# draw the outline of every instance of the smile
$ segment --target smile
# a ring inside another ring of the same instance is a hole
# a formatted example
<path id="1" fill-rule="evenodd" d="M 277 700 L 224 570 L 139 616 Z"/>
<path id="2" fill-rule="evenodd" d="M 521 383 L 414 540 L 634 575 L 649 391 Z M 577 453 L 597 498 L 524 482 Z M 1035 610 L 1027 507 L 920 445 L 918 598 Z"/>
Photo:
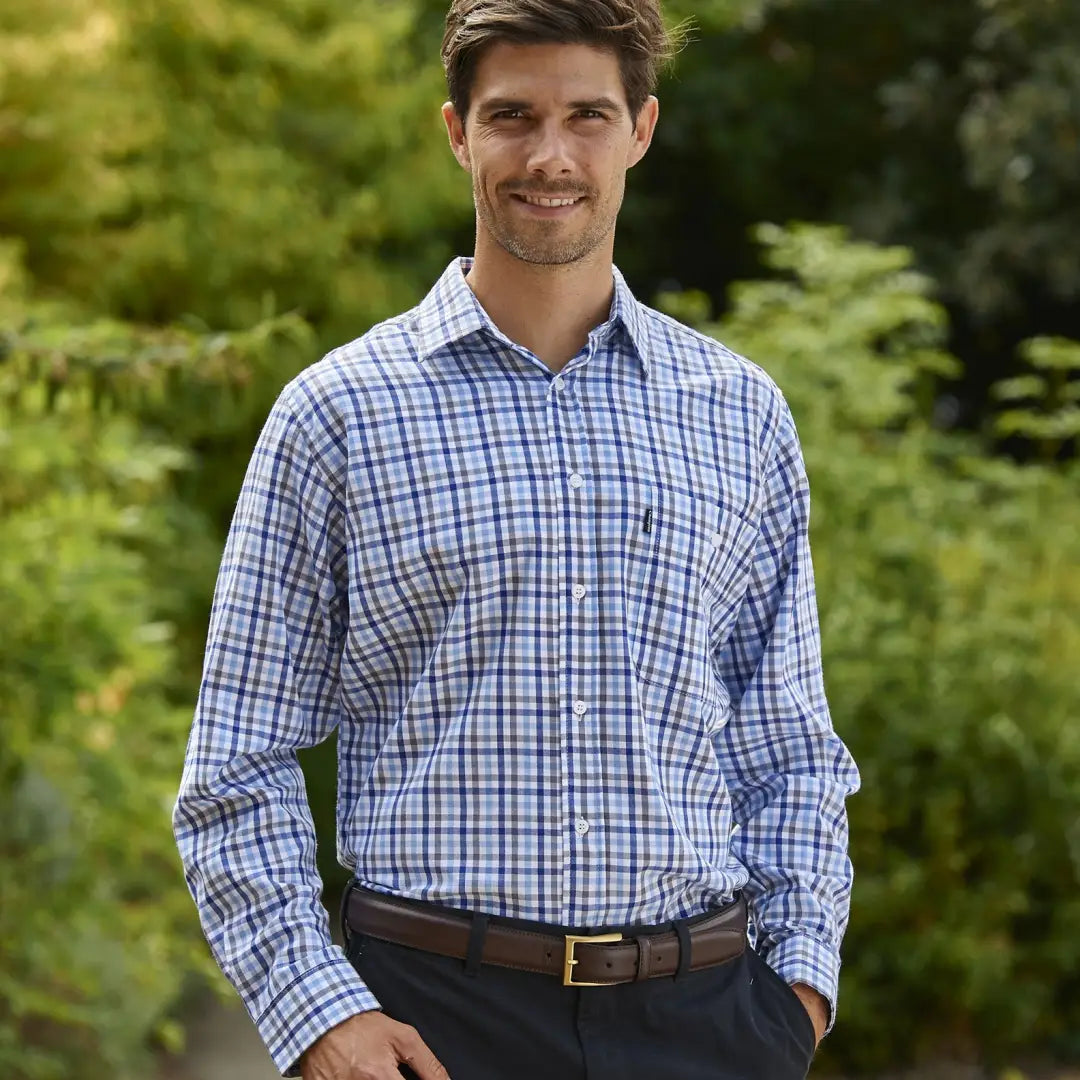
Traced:
<path id="1" fill-rule="evenodd" d="M 565 199 L 559 199 L 543 198 L 525 195 L 517 195 L 516 197 L 530 205 L 548 208 L 555 208 L 575 205 L 585 197 L 580 197 Z"/>

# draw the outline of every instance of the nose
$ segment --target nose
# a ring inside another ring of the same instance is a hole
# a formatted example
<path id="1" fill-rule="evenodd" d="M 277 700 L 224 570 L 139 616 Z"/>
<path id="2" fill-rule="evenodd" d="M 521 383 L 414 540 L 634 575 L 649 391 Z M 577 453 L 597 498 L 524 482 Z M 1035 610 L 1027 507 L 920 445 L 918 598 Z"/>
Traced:
<path id="1" fill-rule="evenodd" d="M 537 125 L 533 142 L 529 148 L 527 167 L 530 173 L 551 177 L 560 176 L 572 172 L 572 163 L 570 157 L 568 143 L 568 134 L 558 121 Z"/>

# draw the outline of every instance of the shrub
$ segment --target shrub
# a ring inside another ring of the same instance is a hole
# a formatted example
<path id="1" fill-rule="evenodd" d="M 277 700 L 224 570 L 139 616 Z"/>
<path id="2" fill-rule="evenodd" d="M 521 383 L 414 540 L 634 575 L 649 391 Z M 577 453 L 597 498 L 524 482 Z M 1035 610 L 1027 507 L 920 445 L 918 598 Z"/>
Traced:
<path id="1" fill-rule="evenodd" d="M 11 248 L 0 249 L 0 323 L 15 329 L 0 338 L 0 624 L 5 632 L 0 668 L 0 903 L 0 1068 L 20 1080 L 143 1077 L 150 1038 L 175 1046 L 181 1033 L 168 1017 L 189 972 L 216 978 L 184 884 L 169 822 L 190 721 L 191 676 L 177 677 L 180 657 L 173 618 L 209 590 L 219 551 L 210 522 L 180 504 L 174 484 L 189 456 L 155 433 L 155 418 L 175 412 L 177 401 L 200 405 L 198 426 L 204 431 L 214 423 L 208 399 L 227 397 L 238 414 L 229 380 L 251 378 L 261 365 L 259 346 L 298 329 L 279 322 L 233 338 L 212 339 L 184 331 L 144 331 L 112 323 L 72 325 L 60 311 L 29 304 L 20 293 L 18 263 Z"/>

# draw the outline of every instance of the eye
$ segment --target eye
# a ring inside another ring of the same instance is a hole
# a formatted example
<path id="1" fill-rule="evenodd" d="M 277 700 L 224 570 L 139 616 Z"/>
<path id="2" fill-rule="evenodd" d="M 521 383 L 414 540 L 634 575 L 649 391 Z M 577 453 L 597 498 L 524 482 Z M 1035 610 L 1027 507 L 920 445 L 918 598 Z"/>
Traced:
<path id="1" fill-rule="evenodd" d="M 580 110 L 577 115 L 582 118 L 587 119 L 603 119 L 604 115 L 597 110 L 588 109 L 590 110 Z"/>
<path id="2" fill-rule="evenodd" d="M 518 109 L 508 109 L 499 111 L 491 115 L 491 119 L 495 120 L 506 119 L 518 119 L 523 117 L 523 111 Z"/>

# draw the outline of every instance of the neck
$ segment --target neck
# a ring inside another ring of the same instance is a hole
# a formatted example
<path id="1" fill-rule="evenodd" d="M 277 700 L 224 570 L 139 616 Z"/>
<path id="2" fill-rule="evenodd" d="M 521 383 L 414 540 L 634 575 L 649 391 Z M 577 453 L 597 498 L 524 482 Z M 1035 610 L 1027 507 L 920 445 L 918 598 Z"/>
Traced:
<path id="1" fill-rule="evenodd" d="M 560 266 L 550 266 L 527 263 L 509 254 L 482 231 L 478 234 L 474 265 L 465 279 L 493 322 L 510 340 L 530 350 L 552 371 L 560 371 L 586 344 L 590 331 L 608 319 L 613 293 L 612 261 L 613 241 L 580 261 Z"/>

